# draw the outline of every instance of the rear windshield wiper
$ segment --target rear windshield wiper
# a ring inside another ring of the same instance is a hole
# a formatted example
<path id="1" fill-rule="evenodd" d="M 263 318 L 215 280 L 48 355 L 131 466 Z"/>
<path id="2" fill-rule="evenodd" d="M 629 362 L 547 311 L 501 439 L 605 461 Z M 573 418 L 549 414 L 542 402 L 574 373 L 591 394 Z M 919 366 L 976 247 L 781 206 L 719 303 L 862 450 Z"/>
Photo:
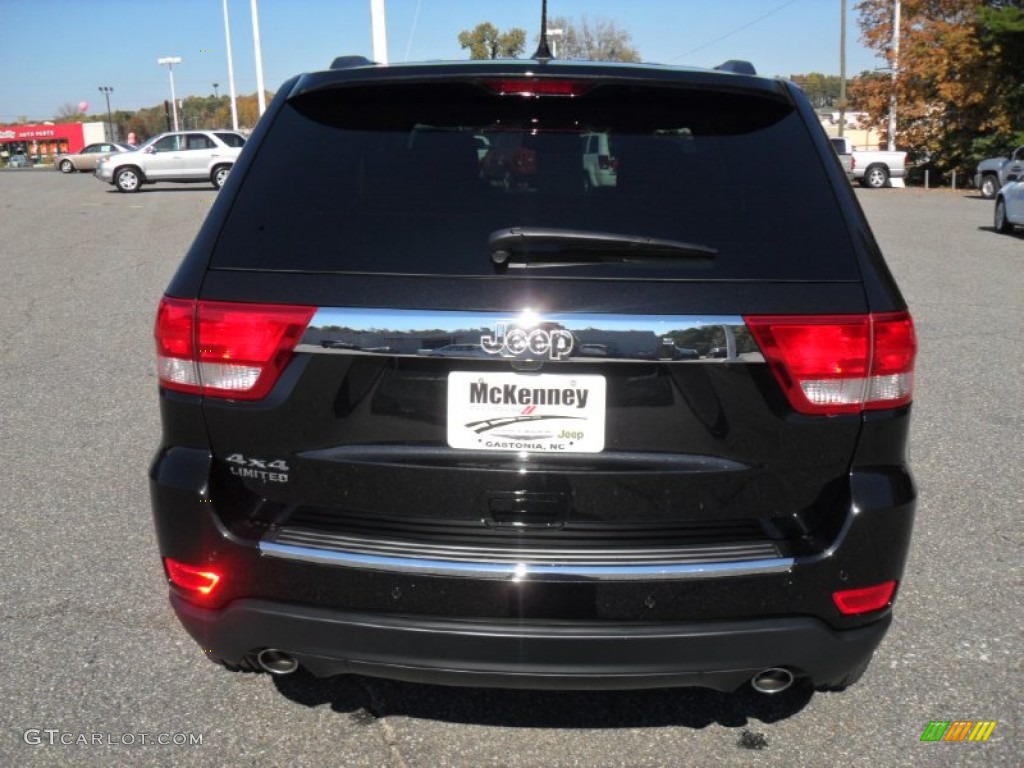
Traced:
<path id="1" fill-rule="evenodd" d="M 694 259 L 711 260 L 718 254 L 717 249 L 700 244 L 641 236 L 584 230 L 536 227 L 515 227 L 493 231 L 489 237 L 490 258 L 498 269 L 507 269 L 515 256 L 524 261 L 510 266 L 557 266 L 611 262 L 624 262 L 653 260 Z"/>

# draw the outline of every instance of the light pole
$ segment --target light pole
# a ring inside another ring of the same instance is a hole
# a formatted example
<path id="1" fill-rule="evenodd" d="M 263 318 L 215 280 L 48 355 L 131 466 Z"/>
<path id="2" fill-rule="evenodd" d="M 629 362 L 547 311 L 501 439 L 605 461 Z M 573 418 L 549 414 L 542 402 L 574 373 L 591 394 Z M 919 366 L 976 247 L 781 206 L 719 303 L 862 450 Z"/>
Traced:
<path id="1" fill-rule="evenodd" d="M 895 152 L 896 144 L 897 116 L 897 97 L 896 90 L 898 81 L 901 15 L 901 0 L 894 0 L 893 7 L 893 21 L 890 66 L 892 70 L 892 78 L 887 131 L 887 149 Z"/>
<path id="2" fill-rule="evenodd" d="M 845 132 L 846 112 L 847 103 L 846 92 L 846 46 L 847 0 L 841 0 L 841 20 L 840 43 L 840 73 L 839 114 L 838 136 L 843 137 Z"/>
<path id="3" fill-rule="evenodd" d="M 266 102 L 263 71 L 263 64 L 258 11 L 257 0 L 250 0 L 251 4 L 252 24 L 254 40 L 255 61 L 256 69 L 258 106 L 259 110 L 259 117 L 262 117 L 266 109 Z"/>
<path id="4" fill-rule="evenodd" d="M 385 0 L 371 0 L 371 23 L 372 49 L 374 62 L 385 65 L 389 64 L 388 57 L 386 26 L 386 17 Z"/>
<path id="5" fill-rule="evenodd" d="M 182 63 L 182 58 L 176 56 L 158 58 L 158 65 L 168 65 L 171 93 L 171 99 L 174 128 L 175 132 L 179 130 L 177 104 L 174 85 L 173 70 L 173 65 Z"/>
<path id="6" fill-rule="evenodd" d="M 548 28 L 547 33 L 551 46 L 552 58 L 557 58 L 557 46 L 556 41 L 552 38 L 560 38 L 564 37 L 564 30 L 560 28 Z"/>
<path id="7" fill-rule="evenodd" d="M 235 83 L 233 66 L 232 49 L 228 4 L 228 0 L 223 0 L 223 10 L 225 29 L 226 46 L 229 82 L 229 87 L 232 121 L 232 127 L 236 132 L 238 129 L 238 121 L 236 97 Z"/>
<path id="8" fill-rule="evenodd" d="M 108 141 L 114 141 L 115 139 L 113 128 L 111 107 L 110 106 L 110 94 L 114 91 L 113 87 L 107 86 L 100 86 L 99 91 L 103 93 L 106 99 L 106 103 L 108 115 Z"/>

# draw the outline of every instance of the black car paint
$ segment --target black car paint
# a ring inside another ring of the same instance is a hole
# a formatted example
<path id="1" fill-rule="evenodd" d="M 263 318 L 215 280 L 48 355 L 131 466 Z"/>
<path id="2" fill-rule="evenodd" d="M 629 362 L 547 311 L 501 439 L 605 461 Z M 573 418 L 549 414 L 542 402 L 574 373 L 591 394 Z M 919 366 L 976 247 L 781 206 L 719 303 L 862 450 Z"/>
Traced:
<path id="1" fill-rule="evenodd" d="M 358 442 L 383 446 L 378 462 L 350 462 L 344 455 L 311 457 L 310 445 L 331 447 L 351 435 L 352 387 L 364 398 L 381 398 L 408 372 L 435 388 L 442 386 L 447 361 L 344 361 L 298 357 L 263 402 L 241 403 L 161 390 L 163 435 L 150 478 L 160 555 L 194 563 L 218 562 L 236 576 L 212 604 L 198 606 L 174 596 L 180 618 L 199 643 L 236 665 L 263 646 L 283 647 L 316 673 L 363 671 L 398 678 L 469 684 L 599 687 L 699 684 L 731 690 L 762 660 L 742 638 L 753 626 L 781 631 L 806 618 L 838 635 L 862 628 L 870 637 L 830 666 L 815 649 L 791 648 L 771 665 L 788 665 L 822 685 L 833 681 L 868 658 L 889 624 L 891 608 L 862 616 L 841 616 L 829 598 L 834 589 L 902 579 L 916 496 L 904 456 L 910 408 L 823 418 L 793 414 L 764 366 L 680 369 L 665 365 L 644 368 L 686 406 L 688 436 L 700 435 L 700 449 L 688 444 L 684 452 L 717 455 L 734 437 L 735 421 L 752 395 L 766 404 L 755 432 L 763 442 L 739 446 L 749 457 L 743 476 L 751 482 L 738 496 L 734 474 L 712 480 L 672 474 L 656 492 L 684 500 L 687 520 L 702 521 L 701 495 L 718 499 L 716 510 L 754 518 L 796 563 L 787 573 L 673 581 L 511 583 L 506 581 L 351 570 L 263 557 L 257 542 L 294 510 L 297 487 L 303 506 L 330 508 L 339 502 L 328 481 L 303 487 L 303 468 L 331 476 L 335 489 L 354 489 L 358 508 L 395 507 L 414 489 L 425 517 L 473 519 L 490 489 L 505 488 L 561 493 L 576 503 L 604 499 L 601 515 L 610 520 L 629 509 L 630 493 L 643 493 L 642 454 L 632 469 L 606 456 L 576 458 L 568 475 L 556 461 L 514 468 L 491 456 L 454 468 L 386 449 L 403 443 L 444 444 L 442 414 L 392 412 L 387 426 L 363 423 Z M 848 230 L 862 279 L 854 282 L 672 281 L 576 281 L 570 278 L 464 277 L 292 273 L 209 269 L 232 201 L 284 101 L 300 93 L 358 82 L 523 75 L 529 64 L 504 63 L 444 69 L 430 66 L 305 75 L 285 83 L 258 126 L 166 293 L 173 297 L 328 306 L 505 311 L 542 302 L 563 312 L 743 314 L 806 314 L 887 312 L 905 309 L 903 299 L 811 108 L 791 84 L 695 71 L 683 75 L 694 87 L 751 89 L 793 104 L 805 123 L 822 171 Z M 605 627 L 642 633 L 664 627 L 685 635 L 710 622 L 725 622 L 733 660 L 744 675 L 729 674 L 723 658 L 704 668 L 663 648 L 651 669 L 636 670 L 617 651 L 603 665 L 600 651 L 581 650 L 583 664 L 573 674 L 557 675 L 532 658 L 519 675 L 501 650 L 483 651 L 461 667 L 440 650 L 453 639 L 451 621 L 481 626 L 477 643 L 507 633 L 524 637 L 576 626 L 584 636 Z M 312 614 L 335 611 L 339 626 L 406 623 L 420 632 L 420 653 L 382 629 L 379 654 L 369 641 L 328 651 Z M 232 435 L 254 456 L 287 458 L 295 466 L 287 485 L 233 478 L 222 457 L 238 449 Z M 669 70 L 570 65 L 560 69 L 571 76 L 673 81 L 682 76 Z M 679 507 L 648 500 L 650 519 L 678 515 Z M 643 453 L 651 447 L 627 441 L 618 446 L 623 454 Z M 669 437 L 657 450 L 668 455 L 678 450 Z M 819 466 L 818 479 L 806 483 L 807 466 Z M 600 369 L 614 381 L 623 372 L 612 366 Z M 297 645 L 290 649 L 284 625 L 292 626 Z"/>

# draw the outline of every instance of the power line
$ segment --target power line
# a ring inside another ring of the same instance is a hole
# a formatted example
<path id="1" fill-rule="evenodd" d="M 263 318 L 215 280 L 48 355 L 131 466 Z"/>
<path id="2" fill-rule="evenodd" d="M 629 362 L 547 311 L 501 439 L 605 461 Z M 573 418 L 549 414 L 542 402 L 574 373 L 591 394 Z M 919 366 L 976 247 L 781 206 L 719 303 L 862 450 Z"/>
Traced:
<path id="1" fill-rule="evenodd" d="M 757 18 L 725 34 L 675 57 L 668 59 L 666 63 L 672 62 L 704 49 L 724 40 L 744 30 L 749 28 L 766 19 L 798 1 L 799 0 L 789 0 Z"/>
<path id="2" fill-rule="evenodd" d="M 421 0 L 417 0 L 413 21 L 405 53 L 405 61 L 409 60 L 410 53 L 418 22 L 421 6 Z"/>

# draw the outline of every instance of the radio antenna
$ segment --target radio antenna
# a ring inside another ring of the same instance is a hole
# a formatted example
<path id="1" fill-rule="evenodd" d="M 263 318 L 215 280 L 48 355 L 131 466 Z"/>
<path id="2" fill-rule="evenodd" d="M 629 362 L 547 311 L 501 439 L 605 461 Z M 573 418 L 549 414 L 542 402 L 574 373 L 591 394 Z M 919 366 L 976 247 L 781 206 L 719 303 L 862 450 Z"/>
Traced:
<path id="1" fill-rule="evenodd" d="M 538 47 L 532 58 L 543 61 L 551 60 L 553 57 L 549 45 L 547 37 L 547 0 L 542 0 L 542 10 L 541 29 Z"/>

